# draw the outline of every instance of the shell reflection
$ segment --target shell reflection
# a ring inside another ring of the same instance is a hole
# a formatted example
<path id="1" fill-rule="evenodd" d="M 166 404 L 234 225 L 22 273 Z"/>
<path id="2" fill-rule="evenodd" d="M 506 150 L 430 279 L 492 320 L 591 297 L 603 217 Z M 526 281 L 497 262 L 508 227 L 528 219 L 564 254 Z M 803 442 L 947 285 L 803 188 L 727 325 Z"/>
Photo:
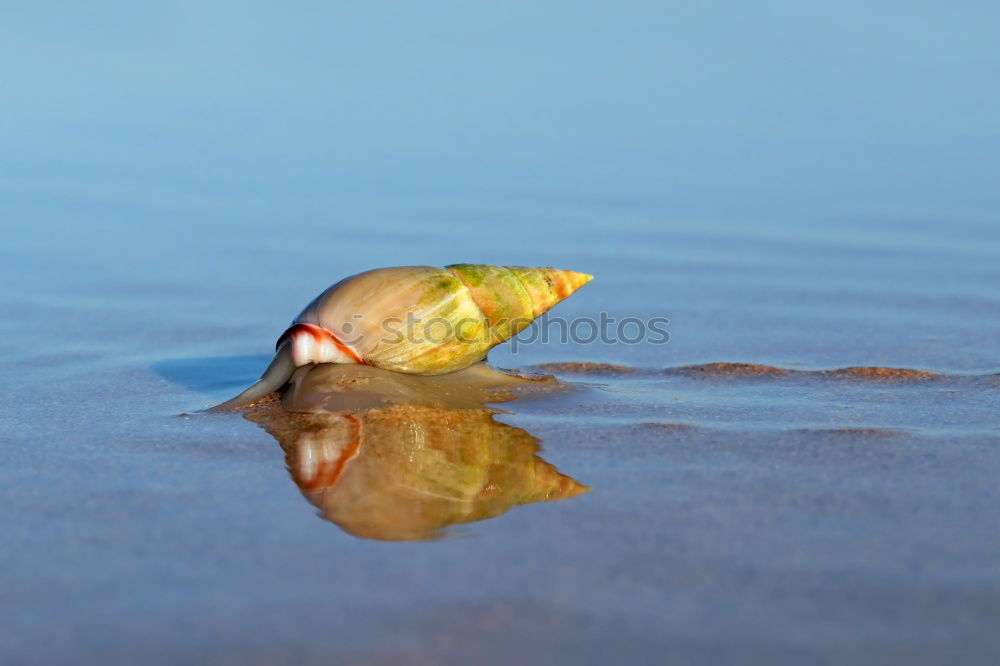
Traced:
<path id="1" fill-rule="evenodd" d="M 452 391 L 464 378 L 415 378 L 361 366 L 319 366 L 296 377 L 281 406 L 275 402 L 246 413 L 247 418 L 261 425 L 280 442 L 291 476 L 306 498 L 319 509 L 320 515 L 354 536 L 385 540 L 427 540 L 441 537 L 449 525 L 474 522 L 501 515 L 517 505 L 573 497 L 590 490 L 539 457 L 540 441 L 523 429 L 495 421 L 491 409 L 466 406 L 475 396 L 497 400 L 510 399 L 521 391 L 545 390 L 545 379 L 540 382 L 497 374 L 481 368 L 468 371 L 466 391 Z M 414 381 L 426 390 L 415 394 Z M 338 401 L 352 407 L 337 410 Z"/>

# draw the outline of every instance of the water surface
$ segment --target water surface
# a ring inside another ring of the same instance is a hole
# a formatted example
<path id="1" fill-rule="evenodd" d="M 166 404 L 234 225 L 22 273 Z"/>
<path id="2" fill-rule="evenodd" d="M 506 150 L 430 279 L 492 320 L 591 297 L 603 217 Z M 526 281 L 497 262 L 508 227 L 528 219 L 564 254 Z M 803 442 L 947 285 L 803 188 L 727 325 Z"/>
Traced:
<path id="1" fill-rule="evenodd" d="M 998 160 L 996 10 L 987 4 L 841 3 L 822 8 L 777 1 L 742 9 L 722 3 L 437 4 L 434 8 L 391 2 L 276 9 L 261 3 L 179 2 L 159 7 L 116 2 L 56 11 L 29 3 L 5 3 L 0 22 L 2 153 L 0 157 L 0 317 L 2 501 L 0 662 L 31 664 L 72 663 L 633 663 L 995 663 L 1000 656 L 999 423 L 1000 238 Z M 535 343 L 493 352 L 497 366 L 546 369 L 580 390 L 517 401 L 494 421 L 544 448 L 532 454 L 593 490 L 571 499 L 516 506 L 491 519 L 453 526 L 452 538 L 402 543 L 358 538 L 319 518 L 286 469 L 285 452 L 268 432 L 238 415 L 190 415 L 250 383 L 267 362 L 274 340 L 305 303 L 336 279 L 375 266 L 458 262 L 561 266 L 597 276 L 553 314 L 669 317 L 669 344 Z M 827 372 L 851 367 L 903 368 L 931 375 Z M 789 372 L 720 371 L 716 363 L 762 364 Z M 581 373 L 573 361 L 632 368 Z"/>

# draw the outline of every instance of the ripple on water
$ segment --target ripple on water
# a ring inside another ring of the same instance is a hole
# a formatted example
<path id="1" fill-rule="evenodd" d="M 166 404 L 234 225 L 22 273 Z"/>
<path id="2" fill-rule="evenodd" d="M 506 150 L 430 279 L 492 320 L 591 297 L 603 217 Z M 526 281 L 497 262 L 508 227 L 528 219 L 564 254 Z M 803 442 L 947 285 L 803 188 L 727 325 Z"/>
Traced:
<path id="1" fill-rule="evenodd" d="M 864 379 L 898 381 L 923 381 L 944 377 L 937 373 L 915 369 L 869 366 L 859 366 L 823 371 L 826 375 Z"/>
<path id="2" fill-rule="evenodd" d="M 749 363 L 720 362 L 692 365 L 675 368 L 669 368 L 664 371 L 669 374 L 679 374 L 695 376 L 732 376 L 755 377 L 774 377 L 787 375 L 790 371 L 779 367 L 761 364 Z"/>
<path id="3" fill-rule="evenodd" d="M 538 372 L 547 372 L 571 374 L 614 375 L 633 375 L 652 371 L 630 366 L 598 362 L 554 362 L 534 365 L 529 369 Z"/>
<path id="4" fill-rule="evenodd" d="M 662 370 L 595 362 L 565 362 L 533 365 L 531 370 L 570 374 L 583 374 L 609 376 L 619 375 L 628 376 L 657 374 L 678 375 L 709 378 L 722 377 L 774 378 L 791 377 L 827 377 L 882 381 L 923 381 L 948 378 L 945 374 L 925 370 L 877 366 L 852 366 L 841 368 L 813 370 L 790 369 L 772 365 L 744 362 L 715 362 L 667 368 Z M 991 380 L 1000 382 L 1000 375 L 990 375 Z"/>

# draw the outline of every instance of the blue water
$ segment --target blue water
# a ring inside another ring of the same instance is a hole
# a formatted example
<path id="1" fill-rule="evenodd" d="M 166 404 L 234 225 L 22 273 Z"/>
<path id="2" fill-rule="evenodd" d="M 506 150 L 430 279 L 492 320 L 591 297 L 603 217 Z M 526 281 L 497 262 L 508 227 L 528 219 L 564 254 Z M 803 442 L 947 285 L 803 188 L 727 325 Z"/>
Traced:
<path id="1" fill-rule="evenodd" d="M 664 653 L 682 663 L 845 661 L 853 663 L 996 663 L 1000 595 L 995 528 L 1000 307 L 1000 91 L 999 10 L 990 3 L 693 3 L 298 3 L 215 2 L 43 4 L 7 1 L 0 8 L 0 316 L 1 410 L 0 662 L 8 663 L 388 663 L 501 663 L 529 657 L 600 664 L 649 663 Z M 594 386 L 566 398 L 530 401 L 503 419 L 543 439 L 546 459 L 595 489 L 581 498 L 521 508 L 434 544 L 385 544 L 356 539 L 317 519 L 288 478 L 280 449 L 267 433 L 238 417 L 178 418 L 232 394 L 260 372 L 277 336 L 305 303 L 336 279 L 375 266 L 457 262 L 552 265 L 593 273 L 597 279 L 556 309 L 561 316 L 668 317 L 669 344 L 532 344 L 495 350 L 493 362 L 510 368 L 557 361 L 597 361 L 657 370 L 718 361 L 765 363 L 807 371 L 863 365 L 915 368 L 945 375 L 930 383 L 566 376 Z"/>

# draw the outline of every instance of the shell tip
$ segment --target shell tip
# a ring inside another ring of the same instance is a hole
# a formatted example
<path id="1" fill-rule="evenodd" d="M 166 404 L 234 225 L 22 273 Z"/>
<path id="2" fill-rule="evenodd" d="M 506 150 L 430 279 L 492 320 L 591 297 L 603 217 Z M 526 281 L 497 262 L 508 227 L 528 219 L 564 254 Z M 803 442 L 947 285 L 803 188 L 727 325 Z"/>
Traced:
<path id="1" fill-rule="evenodd" d="M 568 291 L 567 295 L 571 294 L 592 280 L 594 276 L 590 274 L 567 270 L 562 271 L 566 286 Z"/>

